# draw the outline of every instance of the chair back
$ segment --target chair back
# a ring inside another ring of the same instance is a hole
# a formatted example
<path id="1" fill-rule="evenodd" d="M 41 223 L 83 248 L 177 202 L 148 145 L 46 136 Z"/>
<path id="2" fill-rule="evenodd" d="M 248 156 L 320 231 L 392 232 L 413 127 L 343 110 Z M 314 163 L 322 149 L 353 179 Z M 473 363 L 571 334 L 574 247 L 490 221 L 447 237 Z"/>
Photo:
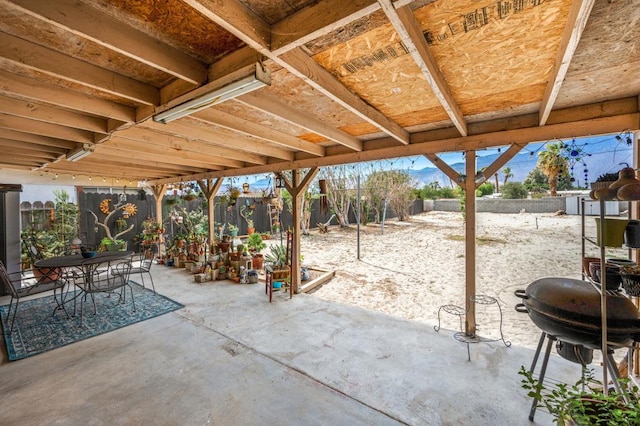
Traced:
<path id="1" fill-rule="evenodd" d="M 139 268 L 139 272 L 150 272 L 151 267 L 153 263 L 153 258 L 146 255 L 144 251 L 136 255 L 133 255 L 133 259 L 135 263 L 133 266 Z"/>
<path id="2" fill-rule="evenodd" d="M 131 265 L 131 258 L 126 258 L 93 264 L 87 262 L 84 266 L 85 271 L 85 282 L 83 283 L 85 291 L 96 292 L 104 292 L 113 290 L 125 286 L 129 280 Z"/>
<path id="3" fill-rule="evenodd" d="M 8 273 L 3 263 L 0 260 L 0 281 L 5 292 L 13 297 L 18 297 L 16 289 L 11 281 Z"/>

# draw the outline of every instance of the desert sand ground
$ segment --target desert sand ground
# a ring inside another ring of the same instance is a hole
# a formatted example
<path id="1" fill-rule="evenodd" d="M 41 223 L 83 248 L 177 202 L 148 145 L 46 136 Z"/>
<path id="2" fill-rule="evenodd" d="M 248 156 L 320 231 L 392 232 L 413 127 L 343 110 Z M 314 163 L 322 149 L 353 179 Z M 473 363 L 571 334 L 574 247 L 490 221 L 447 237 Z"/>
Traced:
<path id="1" fill-rule="evenodd" d="M 356 225 L 346 228 L 332 226 L 326 235 L 314 231 L 308 236 L 302 236 L 303 265 L 336 271 L 336 277 L 312 294 L 316 297 L 357 306 L 432 325 L 437 325 L 439 307 L 446 304 L 465 305 L 465 229 L 464 218 L 460 212 L 429 212 L 414 216 L 407 222 L 389 221 L 385 224 L 383 235 L 380 225 L 361 226 L 360 260 L 357 259 L 357 236 Z M 488 295 L 497 299 L 503 316 L 502 330 L 505 338 L 516 345 L 535 348 L 541 332 L 525 314 L 516 312 L 513 306 L 521 300 L 514 296 L 514 290 L 523 289 L 535 279 L 554 276 L 581 278 L 581 216 L 521 213 L 511 214 L 477 213 L 477 264 L 476 293 Z M 479 305 L 477 309 L 478 336 L 490 338 L 500 337 L 500 315 L 496 305 Z M 457 317 L 443 313 L 441 317 L 442 329 L 455 330 L 460 328 Z M 586 217 L 586 235 L 595 235 L 596 227 L 594 217 Z M 593 256 L 600 255 L 596 246 L 587 243 L 587 254 Z M 610 252 L 616 256 L 626 255 L 626 251 L 620 249 Z"/>

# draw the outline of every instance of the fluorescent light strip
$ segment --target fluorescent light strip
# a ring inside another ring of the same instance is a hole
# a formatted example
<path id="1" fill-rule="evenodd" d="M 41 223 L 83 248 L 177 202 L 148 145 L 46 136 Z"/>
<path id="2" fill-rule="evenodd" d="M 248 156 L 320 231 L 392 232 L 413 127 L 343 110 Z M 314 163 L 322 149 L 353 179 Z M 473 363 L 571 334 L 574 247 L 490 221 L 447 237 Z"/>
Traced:
<path id="1" fill-rule="evenodd" d="M 153 120 L 165 124 L 182 117 L 186 116 L 204 109 L 258 89 L 267 85 L 267 83 L 262 81 L 255 75 L 251 75 L 221 88 L 191 100 L 178 105 L 153 116 Z"/>
<path id="2" fill-rule="evenodd" d="M 82 148 L 79 148 L 67 154 L 66 156 L 66 160 L 74 162 L 86 157 L 94 152 L 94 147 L 89 144 L 84 144 Z"/>

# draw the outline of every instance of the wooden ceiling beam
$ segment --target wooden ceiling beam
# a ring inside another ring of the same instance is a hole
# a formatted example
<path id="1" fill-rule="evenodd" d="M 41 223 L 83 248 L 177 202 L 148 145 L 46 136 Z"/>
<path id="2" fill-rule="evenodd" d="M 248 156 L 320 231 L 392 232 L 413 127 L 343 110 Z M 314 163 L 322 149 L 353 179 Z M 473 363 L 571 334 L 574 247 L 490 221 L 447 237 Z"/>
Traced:
<path id="1" fill-rule="evenodd" d="M 27 167 L 31 169 L 40 167 L 43 165 L 43 161 L 37 160 L 31 157 L 23 155 L 13 155 L 9 158 L 5 158 L 4 155 L 0 163 L 5 165 L 9 168 L 14 166 Z"/>
<path id="2" fill-rule="evenodd" d="M 87 87 L 139 103 L 149 105 L 157 105 L 159 101 L 159 91 L 154 87 L 97 66 L 18 38 L 5 33 L 0 32 L 0 50 L 1 64 L 9 64 L 43 73 L 55 78 L 82 85 Z"/>
<path id="3" fill-rule="evenodd" d="M 258 17 L 239 0 L 181 0 L 200 13 L 243 41 L 252 48 L 260 52 L 267 52 L 270 48 L 271 33 L 269 25 Z"/>
<path id="4" fill-rule="evenodd" d="M 20 148 L 10 147 L 6 145 L 2 147 L 2 155 L 11 158 L 18 156 L 29 158 L 33 158 L 45 162 L 53 161 L 60 157 L 60 154 L 42 151 L 27 150 Z"/>
<path id="5" fill-rule="evenodd" d="M 191 115 L 194 118 L 247 136 L 251 136 L 286 148 L 304 152 L 317 156 L 325 156 L 325 149 L 321 146 L 278 131 L 227 113 L 220 110 L 210 109 L 206 109 Z"/>
<path id="6" fill-rule="evenodd" d="M 189 152 L 201 155 L 209 155 L 233 162 L 242 162 L 252 164 L 266 164 L 267 160 L 265 156 L 251 153 L 242 152 L 232 148 L 213 146 L 209 142 L 192 138 L 188 139 L 182 136 L 178 136 L 143 128 L 142 126 L 127 129 L 116 134 L 117 136 L 150 145 L 157 145 L 168 151 L 177 153 L 182 151 Z M 237 165 L 239 163 L 218 163 L 230 167 L 242 167 Z"/>
<path id="7" fill-rule="evenodd" d="M 50 137 L 83 143 L 94 143 L 93 133 L 83 130 L 70 128 L 60 125 L 47 123 L 9 115 L 5 114 L 0 114 L 0 128 Z"/>
<path id="8" fill-rule="evenodd" d="M 273 54 L 278 56 L 292 49 L 302 46 L 306 43 L 345 27 L 357 20 L 365 17 L 379 10 L 381 6 L 376 0 L 353 0 L 346 2 L 342 0 L 325 0 L 321 2 L 314 2 L 305 8 L 278 22 L 271 27 L 271 49 Z M 397 9 L 415 2 L 415 0 L 395 0 L 393 4 Z"/>
<path id="9" fill-rule="evenodd" d="M 277 63 L 321 93 L 348 110 L 403 144 L 409 144 L 409 133 L 399 125 L 366 102 L 346 87 L 335 77 L 298 47 L 277 58 L 271 58 Z"/>
<path id="10" fill-rule="evenodd" d="M 576 50 L 594 4 L 596 0 L 577 0 L 572 2 L 568 17 L 556 56 L 542 100 L 539 113 L 539 126 L 545 125 L 558 95 L 574 54 Z"/>
<path id="11" fill-rule="evenodd" d="M 513 144 L 517 145 L 538 141 L 614 133 L 626 128 L 634 129 L 640 127 L 640 113 L 636 112 L 627 114 L 597 118 L 588 118 L 584 120 L 501 131 L 442 139 L 436 137 L 442 133 L 440 130 L 421 132 L 412 135 L 412 143 L 408 145 L 389 145 L 383 148 L 367 149 L 369 145 L 387 141 L 392 142 L 391 137 L 376 141 L 370 141 L 362 152 L 349 152 L 317 158 L 308 158 L 289 162 L 285 161 L 266 165 L 249 167 L 242 169 L 228 170 L 200 175 L 181 177 L 179 181 L 248 175 L 274 172 L 281 170 L 287 170 L 380 160 L 384 159 L 436 153 L 466 151 Z M 152 183 L 170 183 L 176 181 L 168 180 L 162 180 Z"/>
<path id="12" fill-rule="evenodd" d="M 317 63 L 298 47 L 279 54 L 270 51 L 268 41 L 271 37 L 271 32 L 264 22 L 258 19 L 237 0 L 213 3 L 212 0 L 183 0 L 207 17 L 238 37 L 252 48 L 261 53 L 340 105 L 404 144 L 409 143 L 409 133 L 392 120 L 370 105 L 346 87 L 329 72 Z M 371 0 L 359 0 L 351 2 L 346 6 L 343 1 L 330 0 L 322 2 L 323 7 L 322 11 L 333 14 L 347 7 L 354 12 L 346 19 L 353 20 L 379 9 L 377 2 L 370 12 Z M 329 31 L 327 27 L 338 28 L 327 21 L 322 20 L 320 26 Z M 356 3 L 356 8 L 352 8 L 352 3 Z M 366 11 L 359 11 L 364 7 Z M 335 18 L 330 20 L 335 23 Z M 258 24 L 264 24 L 258 28 Z M 306 21 L 303 26 L 307 25 Z"/>
<path id="13" fill-rule="evenodd" d="M 312 117 L 305 113 L 286 104 L 263 92 L 258 91 L 241 96 L 235 99 L 238 102 L 271 115 L 285 121 L 322 136 L 339 144 L 350 148 L 355 151 L 362 151 L 363 145 L 359 139 L 320 120 Z"/>
<path id="14" fill-rule="evenodd" d="M 462 136 L 466 136 L 468 134 L 466 121 L 456 101 L 455 101 L 432 53 L 410 7 L 406 6 L 396 10 L 391 0 L 377 0 L 410 54 L 416 63 L 435 95 Z"/>
<path id="15" fill-rule="evenodd" d="M 3 0 L 3 7 L 9 7 L 14 11 L 28 14 L 95 43 L 178 78 L 195 84 L 199 84 L 205 81 L 207 73 L 206 67 L 192 57 L 170 46 L 111 17 L 88 5 L 72 0 L 58 0 L 54 2 L 45 2 L 38 0 L 18 0 L 10 2 Z"/>
<path id="16" fill-rule="evenodd" d="M 60 161 L 46 165 L 43 169 L 63 174 L 83 174 L 95 177 L 116 177 L 137 180 L 143 180 L 146 178 L 157 178 L 173 176 L 179 176 L 179 173 L 159 171 L 153 168 L 147 169 L 139 167 L 131 167 L 126 163 L 110 165 L 107 168 L 103 162 L 89 160 L 90 156 L 76 162 Z"/>
<path id="17" fill-rule="evenodd" d="M 294 159 L 294 152 L 272 146 L 259 140 L 246 137 L 231 135 L 210 127 L 203 126 L 199 126 L 190 118 L 186 117 L 167 124 L 157 123 L 149 120 L 141 124 L 143 126 L 156 131 L 168 133 L 181 136 L 189 135 L 189 138 L 198 139 L 208 142 L 212 144 L 241 151 L 252 152 L 258 152 L 264 155 L 283 160 L 290 161 Z"/>
<path id="18" fill-rule="evenodd" d="M 197 167 L 212 167 L 216 168 L 229 167 L 244 167 L 246 163 L 235 160 L 231 160 L 221 157 L 201 152 L 192 152 L 160 144 L 156 145 L 116 136 L 111 138 L 105 146 L 109 148 L 128 153 L 128 155 L 136 155 L 136 153 L 145 153 L 151 155 L 158 161 L 171 161 L 175 164 L 190 165 Z"/>
<path id="19" fill-rule="evenodd" d="M 80 112 L 131 123 L 135 121 L 135 109 L 131 107 L 107 100 L 89 96 L 61 87 L 55 86 L 33 79 L 4 71 L 0 71 L 0 94 L 7 96 L 15 95 L 22 98 L 36 101 Z"/>
<path id="20" fill-rule="evenodd" d="M 13 170 L 19 170 L 32 171 L 34 167 L 38 167 L 38 164 L 36 163 L 27 162 L 27 164 L 20 164 L 7 162 L 3 160 L 0 160 L 0 169 L 5 168 L 9 168 Z"/>
<path id="21" fill-rule="evenodd" d="M 131 159 L 135 162 L 154 162 L 166 164 L 166 167 L 176 169 L 199 169 L 202 171 L 209 169 L 222 170 L 224 167 L 215 163 L 201 159 L 199 161 L 181 158 L 181 156 L 176 155 L 170 151 L 158 149 L 154 150 L 147 147 L 143 150 L 140 149 L 140 145 L 120 138 L 118 141 L 109 140 L 109 146 L 105 145 L 96 146 L 95 152 L 109 156 L 118 157 L 125 157 Z M 163 151 L 160 154 L 156 151 Z"/>
<path id="22" fill-rule="evenodd" d="M 205 172 L 209 169 L 222 170 L 223 168 L 218 166 L 200 167 L 193 165 L 176 164 L 168 160 L 163 161 L 156 158 L 152 155 L 141 153 L 132 156 L 129 152 L 117 150 L 98 145 L 95 150 L 94 160 L 107 161 L 118 164 L 123 163 L 145 169 L 150 168 L 161 171 L 170 171 L 186 173 L 200 173 Z"/>
<path id="23" fill-rule="evenodd" d="M 337 0 L 326 0 L 322 2 L 316 2 L 273 25 L 271 29 L 271 49 L 273 54 L 278 56 L 326 34 L 330 32 L 346 26 L 356 20 L 364 17 L 378 10 L 381 6 L 374 0 L 353 0 L 349 1 Z"/>
<path id="24" fill-rule="evenodd" d="M 0 128 L 0 137 L 2 138 L 25 142 L 36 145 L 47 147 L 58 147 L 66 150 L 74 148 L 77 144 L 74 142 L 46 136 L 32 134 L 9 129 L 4 129 Z"/>
<path id="25" fill-rule="evenodd" d="M 23 152 L 31 151 L 54 154 L 58 156 L 66 154 L 69 148 L 58 147 L 34 144 L 26 142 L 8 139 L 0 137 L 0 146 L 2 146 L 2 150 L 3 156 L 6 148 L 13 149 L 17 149 Z"/>
<path id="26" fill-rule="evenodd" d="M 107 134 L 107 125 L 106 120 L 91 116 L 84 115 L 48 106 L 16 99 L 0 96 L 0 113 L 11 115 L 52 124 L 60 125 L 77 129 Z"/>

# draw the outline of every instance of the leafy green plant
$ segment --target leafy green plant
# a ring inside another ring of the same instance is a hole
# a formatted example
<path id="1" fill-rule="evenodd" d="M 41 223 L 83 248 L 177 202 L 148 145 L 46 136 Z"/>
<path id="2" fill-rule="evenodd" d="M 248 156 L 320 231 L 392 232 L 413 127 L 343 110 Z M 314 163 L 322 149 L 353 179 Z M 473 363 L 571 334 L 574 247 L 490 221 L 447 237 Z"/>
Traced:
<path id="1" fill-rule="evenodd" d="M 286 257 L 286 247 L 282 244 L 275 244 L 270 246 L 270 250 L 269 253 L 265 254 L 265 261 L 270 262 L 276 267 L 281 267 L 285 265 L 287 260 Z"/>
<path id="2" fill-rule="evenodd" d="M 620 393 L 612 390 L 605 395 L 602 389 L 602 384 L 594 378 L 593 370 L 585 368 L 581 379 L 572 385 L 561 383 L 557 384 L 552 388 L 547 388 L 534 377 L 523 365 L 518 373 L 522 377 L 522 387 L 528 391 L 528 396 L 538 400 L 538 406 L 546 408 L 554 418 L 554 422 L 559 425 L 572 424 L 570 422 L 580 425 L 640 425 L 640 403 L 638 386 L 630 385 L 629 379 L 619 379 Z"/>
<path id="3" fill-rule="evenodd" d="M 264 243 L 263 239 L 261 234 L 257 233 L 254 233 L 248 236 L 246 243 L 247 247 L 252 251 L 259 252 L 265 248 L 266 248 L 266 243 Z"/>

